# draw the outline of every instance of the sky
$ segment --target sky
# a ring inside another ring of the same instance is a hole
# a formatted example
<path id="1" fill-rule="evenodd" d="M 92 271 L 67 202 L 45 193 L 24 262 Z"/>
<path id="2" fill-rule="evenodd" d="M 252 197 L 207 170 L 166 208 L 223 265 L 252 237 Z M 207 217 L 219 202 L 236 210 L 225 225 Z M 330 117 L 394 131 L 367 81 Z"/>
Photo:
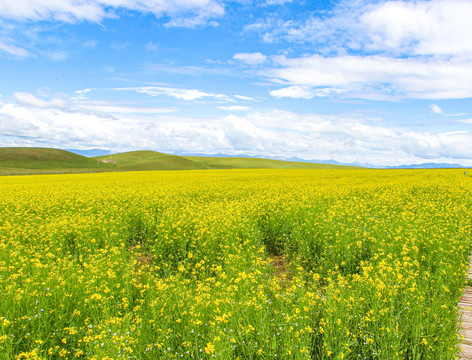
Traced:
<path id="1" fill-rule="evenodd" d="M 65 149 L 102 149 L 118 152 L 147 149 L 172 154 L 219 154 L 312 159 L 386 166 L 436 162 L 472 165 L 472 0 L 389 1 L 371 0 L 23 0 L 0 0 L 0 147 L 19 146 L 51 147 Z"/>

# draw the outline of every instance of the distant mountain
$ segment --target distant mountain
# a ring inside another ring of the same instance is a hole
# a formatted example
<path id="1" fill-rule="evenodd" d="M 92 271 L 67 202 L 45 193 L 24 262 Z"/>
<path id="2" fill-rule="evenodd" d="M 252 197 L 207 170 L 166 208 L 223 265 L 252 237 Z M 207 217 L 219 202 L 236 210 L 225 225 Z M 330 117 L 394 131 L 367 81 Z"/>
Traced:
<path id="1" fill-rule="evenodd" d="M 99 149 L 90 149 L 86 150 L 72 149 L 64 149 L 67 151 L 80 155 L 87 157 L 92 157 L 103 156 L 113 154 L 113 152 L 109 150 Z"/>
<path id="2" fill-rule="evenodd" d="M 252 155 L 239 154 L 237 155 L 232 155 L 221 153 L 214 154 L 194 153 L 178 153 L 174 155 L 177 155 L 187 157 L 201 157 L 224 158 L 238 158 L 259 159 L 274 160 L 290 162 L 305 163 L 311 163 L 322 164 L 337 165 L 350 166 L 351 164 L 340 163 L 334 160 L 317 160 L 315 159 L 309 160 L 297 157 L 270 156 Z M 358 164 L 353 166 L 359 166 Z"/>
<path id="3" fill-rule="evenodd" d="M 198 158 L 209 166 L 211 167 L 216 165 L 235 166 L 240 168 L 240 164 L 236 165 L 238 161 L 242 161 L 241 165 L 244 164 L 253 168 L 262 166 L 264 168 L 287 168 L 291 168 L 289 164 L 298 164 L 296 168 L 312 168 L 357 167 L 366 167 L 365 165 L 358 163 L 341 163 L 334 160 L 309 160 L 296 157 L 265 156 L 255 155 L 257 156 L 240 154 L 236 155 L 230 155 L 222 153 L 212 154 L 211 155 L 200 153 L 178 153 L 178 155 L 190 159 Z M 216 159 L 221 159 L 224 161 L 219 161 Z M 205 161 L 207 158 L 212 160 Z"/>
<path id="4" fill-rule="evenodd" d="M 413 164 L 396 166 L 384 167 L 382 168 L 389 169 L 425 169 L 444 168 L 467 168 L 459 164 L 441 163 L 422 163 L 420 164 Z"/>
<path id="5" fill-rule="evenodd" d="M 355 162 L 350 163 L 337 161 L 333 159 L 329 160 L 309 159 L 305 159 L 297 157 L 270 156 L 264 157 L 260 156 L 240 155 L 230 155 L 221 153 L 208 155 L 209 154 L 198 154 L 194 153 L 190 154 L 183 154 L 182 152 L 181 156 L 190 157 L 202 157 L 225 158 L 237 158 L 260 159 L 268 159 L 282 161 L 299 163 L 322 164 L 339 166 L 356 167 L 379 169 L 423 169 L 446 168 L 467 168 L 460 164 L 440 163 L 428 163 L 412 164 L 393 166 L 388 166 L 374 165 L 369 163 Z"/>

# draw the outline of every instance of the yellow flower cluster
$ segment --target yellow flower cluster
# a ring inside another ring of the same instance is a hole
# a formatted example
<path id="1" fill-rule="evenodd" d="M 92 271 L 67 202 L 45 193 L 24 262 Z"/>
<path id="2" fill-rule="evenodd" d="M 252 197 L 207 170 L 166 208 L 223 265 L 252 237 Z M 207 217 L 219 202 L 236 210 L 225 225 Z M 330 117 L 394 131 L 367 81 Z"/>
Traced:
<path id="1" fill-rule="evenodd" d="M 472 181 L 459 170 L 211 170 L 206 171 L 148 172 L 0 177 L 0 359 L 390 359 L 453 359 L 457 352 L 457 302 L 466 280 L 472 225 Z"/>

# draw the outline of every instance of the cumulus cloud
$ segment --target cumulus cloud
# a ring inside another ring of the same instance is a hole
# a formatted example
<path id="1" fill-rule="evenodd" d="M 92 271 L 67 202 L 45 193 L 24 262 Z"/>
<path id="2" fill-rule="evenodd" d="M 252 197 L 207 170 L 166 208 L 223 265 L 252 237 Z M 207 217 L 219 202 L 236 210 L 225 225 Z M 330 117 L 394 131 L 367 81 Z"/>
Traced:
<path id="1" fill-rule="evenodd" d="M 472 97 L 472 62 L 458 59 L 444 60 L 424 58 L 393 58 L 379 55 L 369 56 L 348 56 L 326 57 L 316 54 L 311 56 L 295 58 L 280 56 L 272 58 L 278 67 L 264 71 L 267 78 L 278 81 L 280 83 L 295 86 L 304 87 L 304 91 L 299 93 L 305 97 L 310 87 L 326 88 L 330 91 L 342 92 L 344 97 L 373 98 L 400 98 L 441 99 L 466 98 Z M 291 93 L 295 94 L 293 88 Z"/>
<path id="2" fill-rule="evenodd" d="M 472 165 L 472 135 L 469 131 L 447 132 L 414 131 L 398 127 L 391 127 L 367 120 L 353 114 L 335 115 L 306 114 L 277 110 L 263 112 L 255 111 L 240 115 L 231 115 L 206 119 L 178 116 L 155 108 L 139 111 L 136 107 L 104 102 L 76 102 L 64 107 L 57 107 L 52 100 L 44 100 L 21 93 L 16 94 L 17 103 L 3 102 L 0 106 L 0 126 L 3 137 L 3 144 L 9 143 L 35 145 L 39 144 L 64 148 L 79 147 L 98 147 L 122 151 L 146 148 L 169 152 L 191 152 L 239 154 L 271 156 L 296 156 L 307 159 L 330 159 L 333 153 L 336 160 L 344 162 L 368 162 L 378 165 L 397 165 L 403 163 L 436 162 L 459 162 L 465 165 Z"/>
<path id="3" fill-rule="evenodd" d="M 169 26 L 183 26 L 192 27 L 206 23 L 209 19 L 219 17 L 224 14 L 224 7 L 219 1 L 213 0 L 142 0 L 138 1 L 130 0 L 85 0 L 81 1 L 67 0 L 24 0 L 20 2 L 0 1 L 0 17 L 23 21 L 28 20 L 38 21 L 45 20 L 53 20 L 72 23 L 82 21 L 99 22 L 106 17 L 116 17 L 117 10 L 127 10 L 153 14 L 157 17 L 170 16 Z"/>
<path id="4" fill-rule="evenodd" d="M 261 64 L 265 62 L 267 58 L 266 56 L 259 52 L 254 52 L 256 53 L 238 53 L 233 56 L 233 59 L 237 60 L 249 65 L 257 65 Z"/>
<path id="5" fill-rule="evenodd" d="M 461 0 L 434 0 L 430 1 L 391 1 L 377 4 L 369 8 L 359 18 L 360 22 L 365 29 L 366 45 L 373 49 L 388 50 L 394 52 L 406 52 L 418 55 L 445 55 L 472 56 L 472 31 L 470 24 L 472 9 L 472 2 Z"/>

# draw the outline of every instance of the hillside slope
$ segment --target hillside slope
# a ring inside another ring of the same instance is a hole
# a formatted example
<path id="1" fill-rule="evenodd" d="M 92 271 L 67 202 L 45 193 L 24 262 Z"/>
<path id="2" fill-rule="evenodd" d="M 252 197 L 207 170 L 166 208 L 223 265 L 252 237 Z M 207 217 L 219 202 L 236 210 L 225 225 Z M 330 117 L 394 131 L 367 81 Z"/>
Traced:
<path id="1" fill-rule="evenodd" d="M 353 167 L 335 165 L 301 162 L 295 162 L 278 160 L 258 158 L 232 157 L 211 157 L 187 156 L 186 158 L 198 163 L 207 168 L 216 169 L 254 169 L 258 168 L 277 169 L 325 169 L 334 168 L 338 169 L 345 168 L 351 168 Z"/>
<path id="2" fill-rule="evenodd" d="M 199 163 L 183 157 L 174 155 L 170 155 L 153 151 L 133 151 L 118 154 L 95 157 L 94 159 L 107 162 L 118 170 L 183 170 L 206 169 L 207 167 Z"/>
<path id="3" fill-rule="evenodd" d="M 64 150 L 47 148 L 35 148 L 12 147 L 8 148 L 0 148 L 0 168 L 5 169 L 18 169 L 41 170 L 66 169 L 105 169 L 111 167 L 96 160 L 72 153 Z"/>
<path id="4" fill-rule="evenodd" d="M 13 147 L 11 148 L 0 148 L 0 175 L 54 173 L 58 173 L 110 171 L 175 170 L 225 169 L 331 169 L 352 168 L 354 167 L 321 164 L 285 161 L 259 158 L 227 157 L 180 156 L 161 153 L 153 151 L 135 151 L 89 158 L 64 150 L 45 148 L 27 148 Z"/>

